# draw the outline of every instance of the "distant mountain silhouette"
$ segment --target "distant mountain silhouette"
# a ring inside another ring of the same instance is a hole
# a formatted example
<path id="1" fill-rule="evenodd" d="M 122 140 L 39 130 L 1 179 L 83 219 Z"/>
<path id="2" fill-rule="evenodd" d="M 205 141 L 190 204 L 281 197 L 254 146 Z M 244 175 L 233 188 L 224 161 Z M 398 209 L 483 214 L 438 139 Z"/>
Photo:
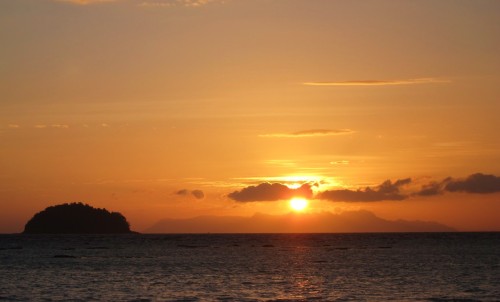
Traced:
<path id="1" fill-rule="evenodd" d="M 435 222 L 413 221 L 400 220 L 394 221 L 386 220 L 378 217 L 368 211 L 352 211 L 339 214 L 333 214 L 328 212 L 309 214 L 302 213 L 298 214 L 292 213 L 277 216 L 258 213 L 251 217 L 219 216 L 202 216 L 189 219 L 163 219 L 144 232 L 149 233 L 262 233 L 311 233 L 362 232 L 445 232 L 456 231 L 452 228 Z"/>
<path id="2" fill-rule="evenodd" d="M 83 203 L 60 204 L 62 205 L 51 206 L 36 214 L 29 220 L 25 226 L 24 233 L 29 234 L 100 234 L 123 233 L 131 233 L 129 224 L 124 216 L 117 212 L 110 212 L 105 209 L 99 209 Z"/>

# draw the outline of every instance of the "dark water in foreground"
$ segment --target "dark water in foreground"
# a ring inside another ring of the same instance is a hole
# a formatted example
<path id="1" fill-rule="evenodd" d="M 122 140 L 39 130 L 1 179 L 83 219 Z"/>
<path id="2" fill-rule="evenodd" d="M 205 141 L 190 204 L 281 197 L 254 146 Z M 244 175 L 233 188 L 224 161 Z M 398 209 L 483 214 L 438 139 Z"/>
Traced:
<path id="1" fill-rule="evenodd" d="M 57 300 L 88 301 L 96 300 L 115 301 L 286 301 L 357 301 L 361 300 L 378 301 L 392 300 L 403 301 L 500 301 L 500 233 L 442 233 L 418 234 L 284 234 L 264 235 L 73 235 L 0 235 L 0 300 L 14 301 L 18 300 L 47 301 Z"/>

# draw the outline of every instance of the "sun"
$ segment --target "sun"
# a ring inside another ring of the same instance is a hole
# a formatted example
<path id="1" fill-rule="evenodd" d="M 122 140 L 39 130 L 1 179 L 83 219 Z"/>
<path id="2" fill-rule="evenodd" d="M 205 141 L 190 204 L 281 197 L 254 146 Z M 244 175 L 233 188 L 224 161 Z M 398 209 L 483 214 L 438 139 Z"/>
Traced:
<path id="1" fill-rule="evenodd" d="M 289 203 L 290 207 L 295 211 L 299 212 L 304 210 L 308 205 L 308 201 L 306 199 L 302 198 L 292 198 Z"/>

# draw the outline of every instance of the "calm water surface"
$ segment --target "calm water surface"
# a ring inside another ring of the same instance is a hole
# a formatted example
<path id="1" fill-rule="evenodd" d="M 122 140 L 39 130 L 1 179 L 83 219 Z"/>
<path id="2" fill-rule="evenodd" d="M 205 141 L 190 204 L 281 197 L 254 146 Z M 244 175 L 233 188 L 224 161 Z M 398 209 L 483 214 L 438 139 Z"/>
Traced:
<path id="1" fill-rule="evenodd" d="M 15 301 L 268 301 L 500 301 L 500 233 L 418 233 L 414 234 L 341 234 L 177 235 L 0 235 L 0 300 Z"/>

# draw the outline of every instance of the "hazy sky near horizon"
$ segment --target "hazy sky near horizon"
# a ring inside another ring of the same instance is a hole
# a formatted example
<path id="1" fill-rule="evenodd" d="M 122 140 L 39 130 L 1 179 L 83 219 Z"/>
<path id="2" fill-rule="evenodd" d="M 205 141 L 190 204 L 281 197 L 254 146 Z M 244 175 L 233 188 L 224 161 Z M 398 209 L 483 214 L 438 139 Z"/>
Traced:
<path id="1" fill-rule="evenodd" d="M 490 0 L 392 1 L 292 0 L 6 0 L 0 3 L 0 232 L 18 232 L 33 214 L 52 204 L 81 201 L 123 213 L 139 232 L 164 217 L 184 218 L 202 215 L 251 215 L 255 213 L 282 214 L 290 211 L 286 200 L 303 184 L 309 185 L 310 212 L 366 209 L 386 219 L 432 220 L 465 230 L 500 230 L 500 1 Z M 287 185 L 289 189 L 275 186 L 277 199 L 270 198 L 263 183 Z"/>

